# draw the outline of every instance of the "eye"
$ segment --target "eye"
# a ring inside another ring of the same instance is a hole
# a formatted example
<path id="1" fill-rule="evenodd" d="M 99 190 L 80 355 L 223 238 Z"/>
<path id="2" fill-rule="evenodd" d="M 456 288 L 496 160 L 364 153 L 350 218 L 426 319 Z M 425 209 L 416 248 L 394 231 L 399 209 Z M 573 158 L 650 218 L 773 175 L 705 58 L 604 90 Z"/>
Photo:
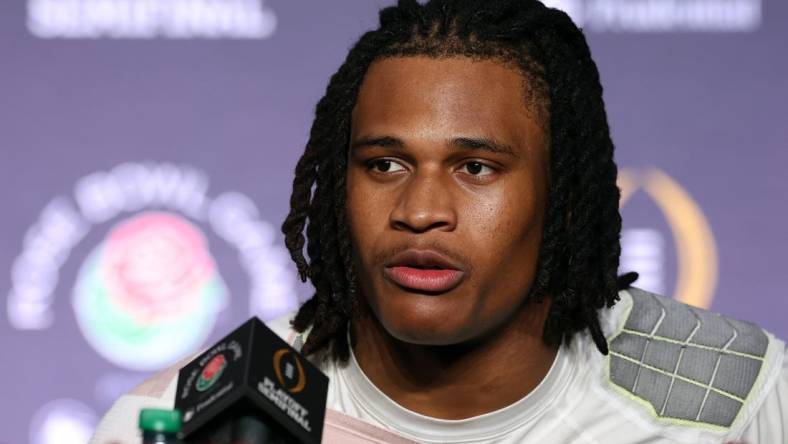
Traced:
<path id="1" fill-rule="evenodd" d="M 464 172 L 474 176 L 484 176 L 493 173 L 494 171 L 492 168 L 482 163 L 478 162 L 471 161 L 464 164 L 463 167 Z"/>
<path id="2" fill-rule="evenodd" d="M 368 163 L 368 168 L 375 171 L 384 173 L 388 173 L 400 171 L 404 171 L 405 169 L 402 165 L 395 161 L 388 159 L 378 159 L 372 161 Z"/>

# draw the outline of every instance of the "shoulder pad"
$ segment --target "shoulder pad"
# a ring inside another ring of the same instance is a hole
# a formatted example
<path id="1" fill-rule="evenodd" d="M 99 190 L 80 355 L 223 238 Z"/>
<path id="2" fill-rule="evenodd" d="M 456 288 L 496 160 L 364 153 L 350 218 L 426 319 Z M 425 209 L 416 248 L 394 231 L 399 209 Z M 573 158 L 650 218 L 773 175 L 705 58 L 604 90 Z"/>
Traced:
<path id="1" fill-rule="evenodd" d="M 728 318 L 635 288 L 627 290 L 632 298 L 632 306 L 623 323 L 623 327 L 610 338 L 609 381 L 626 395 L 653 409 L 652 413 L 659 419 L 678 424 L 708 426 L 715 429 L 727 430 L 732 426 L 742 408 L 749 400 L 764 367 L 770 339 L 762 329 L 753 324 Z"/>

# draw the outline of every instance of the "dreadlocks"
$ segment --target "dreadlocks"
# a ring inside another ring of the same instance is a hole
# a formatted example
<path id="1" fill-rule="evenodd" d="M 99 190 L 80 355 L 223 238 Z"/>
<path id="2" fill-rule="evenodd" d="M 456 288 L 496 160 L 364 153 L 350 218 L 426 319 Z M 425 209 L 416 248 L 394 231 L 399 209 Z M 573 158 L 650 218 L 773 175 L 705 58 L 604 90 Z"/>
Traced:
<path id="1" fill-rule="evenodd" d="M 536 0 L 432 0 L 423 5 L 414 0 L 400 0 L 397 5 L 380 10 L 380 29 L 365 33 L 349 52 L 346 61 L 331 78 L 325 96 L 318 102 L 308 144 L 296 167 L 289 213 L 282 227 L 286 243 L 303 281 L 310 278 L 316 293 L 301 307 L 292 323 L 297 332 L 313 327 L 302 350 L 307 354 L 333 349 L 334 356 L 346 361 L 350 353 L 345 330 L 350 320 L 360 312 L 357 297 L 357 279 L 345 210 L 347 157 L 352 112 L 361 83 L 371 63 L 381 58 L 419 55 L 437 58 L 459 56 L 500 61 L 519 69 L 527 80 L 525 96 L 550 135 L 547 207 L 536 276 L 528 300 L 541 301 L 548 295 L 552 301 L 542 337 L 551 345 L 570 340 L 574 333 L 587 329 L 601 353 L 607 354 L 607 343 L 600 327 L 597 310 L 614 305 L 618 290 L 635 280 L 629 275 L 617 280 L 620 249 L 619 191 L 616 185 L 617 173 L 598 73 L 583 34 L 564 12 L 548 8 Z"/>

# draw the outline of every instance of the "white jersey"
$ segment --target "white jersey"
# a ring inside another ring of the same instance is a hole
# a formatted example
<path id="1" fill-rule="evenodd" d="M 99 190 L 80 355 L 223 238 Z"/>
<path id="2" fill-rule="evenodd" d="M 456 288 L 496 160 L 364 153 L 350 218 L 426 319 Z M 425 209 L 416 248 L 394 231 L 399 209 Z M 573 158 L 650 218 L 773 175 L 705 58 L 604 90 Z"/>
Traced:
<path id="1" fill-rule="evenodd" d="M 530 394 L 505 408 L 463 420 L 442 420 L 415 413 L 397 404 L 373 385 L 363 372 L 353 354 L 345 365 L 328 360 L 320 366 L 329 378 L 328 409 L 391 433 L 386 437 L 355 442 L 392 442 L 400 439 L 428 443 L 549 443 L 624 444 L 647 443 L 725 443 L 770 444 L 788 443 L 788 373 L 784 343 L 754 325 L 726 318 L 636 289 L 620 292 L 621 300 L 614 307 L 601 313 L 602 326 L 610 345 L 610 355 L 601 355 L 587 334 L 578 334 L 569 346 L 561 346 L 547 376 Z M 176 371 L 171 370 L 166 376 L 155 378 L 140 392 L 122 397 L 103 419 L 91 443 L 139 443 L 139 438 L 135 428 L 138 409 L 150 406 L 173 407 Z M 298 347 L 305 338 L 289 329 L 289 317 L 268 323 L 272 329 Z M 324 430 L 325 442 L 334 442 Z"/>

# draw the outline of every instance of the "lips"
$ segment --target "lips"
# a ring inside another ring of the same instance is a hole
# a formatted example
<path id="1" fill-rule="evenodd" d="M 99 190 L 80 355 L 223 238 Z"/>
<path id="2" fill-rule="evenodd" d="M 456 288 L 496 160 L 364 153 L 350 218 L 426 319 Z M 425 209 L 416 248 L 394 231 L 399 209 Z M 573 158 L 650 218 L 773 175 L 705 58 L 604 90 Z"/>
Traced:
<path id="1" fill-rule="evenodd" d="M 460 265 L 442 254 L 432 251 L 407 250 L 394 256 L 385 266 L 384 270 L 385 276 L 396 284 L 406 289 L 431 293 L 444 293 L 456 287 L 462 280 L 465 274 Z"/>

